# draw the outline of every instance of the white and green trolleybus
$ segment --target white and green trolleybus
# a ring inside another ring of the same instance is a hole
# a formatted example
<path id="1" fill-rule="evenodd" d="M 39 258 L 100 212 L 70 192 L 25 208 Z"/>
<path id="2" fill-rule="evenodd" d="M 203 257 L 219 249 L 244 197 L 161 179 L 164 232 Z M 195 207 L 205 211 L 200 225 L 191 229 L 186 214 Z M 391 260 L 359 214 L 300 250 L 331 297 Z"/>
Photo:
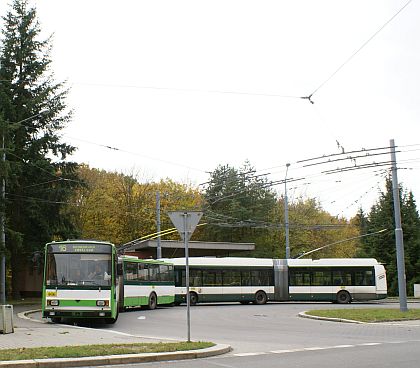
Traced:
<path id="1" fill-rule="evenodd" d="M 54 322 L 59 322 L 64 318 L 75 320 L 88 319 L 102 319 L 109 323 L 113 323 L 117 320 L 119 312 L 127 308 L 146 306 L 150 309 L 156 308 L 158 304 L 170 304 L 174 302 L 174 293 L 173 268 L 171 264 L 160 261 L 148 260 L 141 260 L 136 257 L 118 256 L 116 247 L 108 242 L 85 240 L 74 240 L 48 243 L 45 247 L 45 259 L 42 304 L 42 317 L 49 318 Z"/>
<path id="2" fill-rule="evenodd" d="M 234 302 L 264 304 L 268 301 L 327 301 L 341 303 L 349 303 L 353 300 L 369 300 L 387 298 L 387 289 L 385 268 L 374 259 L 321 259 L 317 260 L 305 259 L 269 259 L 229 257 L 227 258 L 189 257 L 190 302 L 192 305 L 202 302 Z M 175 304 L 186 302 L 185 267 L 185 258 L 165 259 L 174 264 L 175 274 Z"/>

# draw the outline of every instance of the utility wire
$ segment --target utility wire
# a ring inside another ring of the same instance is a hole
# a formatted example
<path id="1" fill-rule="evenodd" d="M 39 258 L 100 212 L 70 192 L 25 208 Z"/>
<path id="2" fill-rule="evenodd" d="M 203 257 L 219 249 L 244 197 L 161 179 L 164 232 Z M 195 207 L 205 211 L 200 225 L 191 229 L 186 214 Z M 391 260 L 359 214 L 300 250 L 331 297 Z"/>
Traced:
<path id="1" fill-rule="evenodd" d="M 73 85 L 83 85 L 97 87 L 122 88 L 147 89 L 151 90 L 164 91 L 184 92 L 189 93 L 204 93 L 219 94 L 238 95 L 253 96 L 272 97 L 292 99 L 301 99 L 302 97 L 290 95 L 284 95 L 272 93 L 263 93 L 249 92 L 218 90 L 207 90 L 187 88 L 166 87 L 146 86 L 136 85 L 112 84 L 96 83 L 74 82 Z"/>
<path id="2" fill-rule="evenodd" d="M 362 235 L 334 242 L 315 249 L 308 252 L 302 254 L 295 258 L 297 258 L 298 259 L 302 257 L 313 253 L 328 247 L 341 243 L 353 240 L 365 237 L 379 234 L 387 231 L 387 229 L 382 229 L 382 230 L 372 233 Z"/>
<path id="3" fill-rule="evenodd" d="M 94 142 L 66 135 L 63 135 L 68 138 L 90 144 L 102 147 L 113 151 L 117 151 L 145 158 L 150 160 L 157 161 L 168 164 L 172 165 L 186 168 L 191 170 L 198 171 L 203 173 L 207 173 L 206 172 L 205 170 L 193 167 L 183 164 L 177 163 L 170 161 L 161 159 L 154 157 L 141 154 L 126 150 L 120 148 L 107 145 Z"/>
<path id="4" fill-rule="evenodd" d="M 347 64 L 368 44 L 392 21 L 414 0 L 410 0 L 401 8 L 387 21 L 368 39 L 364 43 L 348 58 L 325 80 L 307 97 L 300 97 L 309 100 L 312 104 L 315 103 L 311 100 L 312 96 L 316 93 L 328 82 Z"/>

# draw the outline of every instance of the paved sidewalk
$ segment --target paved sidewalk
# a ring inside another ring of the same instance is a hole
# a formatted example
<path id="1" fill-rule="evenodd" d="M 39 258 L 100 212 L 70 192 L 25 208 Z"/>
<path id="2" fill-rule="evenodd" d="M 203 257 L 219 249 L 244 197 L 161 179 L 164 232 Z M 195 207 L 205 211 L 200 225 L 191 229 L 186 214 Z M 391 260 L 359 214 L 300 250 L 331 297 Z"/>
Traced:
<path id="1" fill-rule="evenodd" d="M 14 333 L 6 334 L 0 334 L 0 349 L 43 347 L 96 344 L 111 344 L 152 342 L 175 342 L 157 338 L 146 338 L 104 329 L 99 330 L 94 328 L 47 323 L 46 321 L 36 321 L 29 318 L 31 314 L 23 310 L 37 312 L 33 305 L 14 309 Z M 170 353 L 144 354 L 133 354 L 98 357 L 75 358 L 20 360 L 18 355 L 15 361 L 0 361 L 0 368 L 11 367 L 17 368 L 24 367 L 68 367 L 116 364 L 124 364 L 166 360 L 188 359 L 199 358 L 222 354 L 231 351 L 230 345 L 217 345 L 213 348 Z"/>

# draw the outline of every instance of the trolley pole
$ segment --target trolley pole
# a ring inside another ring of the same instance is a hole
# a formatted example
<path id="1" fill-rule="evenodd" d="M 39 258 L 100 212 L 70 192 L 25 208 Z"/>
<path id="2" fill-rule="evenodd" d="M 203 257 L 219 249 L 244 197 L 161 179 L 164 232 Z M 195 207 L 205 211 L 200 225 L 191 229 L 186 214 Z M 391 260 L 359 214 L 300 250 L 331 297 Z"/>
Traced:
<path id="1" fill-rule="evenodd" d="M 404 312 L 408 311 L 407 304 L 406 286 L 405 265 L 404 253 L 403 238 L 403 234 L 401 222 L 401 215 L 400 204 L 399 187 L 397 173 L 396 156 L 394 139 L 391 139 L 390 142 L 392 168 L 392 182 L 393 196 L 394 212 L 395 228 L 396 250 L 397 261 L 398 279 L 399 298 L 400 306 L 400 311 Z"/>

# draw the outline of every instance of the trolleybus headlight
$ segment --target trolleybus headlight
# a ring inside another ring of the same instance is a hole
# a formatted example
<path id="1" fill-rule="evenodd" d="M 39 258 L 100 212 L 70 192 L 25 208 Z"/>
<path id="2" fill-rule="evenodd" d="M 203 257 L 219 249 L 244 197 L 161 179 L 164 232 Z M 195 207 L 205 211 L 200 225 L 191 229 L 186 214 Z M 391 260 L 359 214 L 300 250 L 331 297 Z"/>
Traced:
<path id="1" fill-rule="evenodd" d="M 49 300 L 48 303 L 49 305 L 54 306 L 58 306 L 59 304 L 59 300 Z"/>
<path id="2" fill-rule="evenodd" d="M 109 305 L 109 301 L 108 300 L 104 301 L 106 300 L 97 300 L 96 303 L 97 306 L 103 306 L 101 307 L 107 306 Z"/>

